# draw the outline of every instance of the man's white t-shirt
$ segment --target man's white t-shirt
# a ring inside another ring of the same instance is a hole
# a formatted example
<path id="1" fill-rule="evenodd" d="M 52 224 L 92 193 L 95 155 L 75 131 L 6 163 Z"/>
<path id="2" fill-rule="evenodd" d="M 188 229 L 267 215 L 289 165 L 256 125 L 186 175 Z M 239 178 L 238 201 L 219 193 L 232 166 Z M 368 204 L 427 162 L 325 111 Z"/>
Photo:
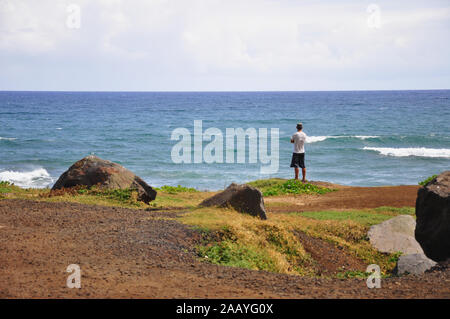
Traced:
<path id="1" fill-rule="evenodd" d="M 305 152 L 304 145 L 307 136 L 306 135 L 303 131 L 299 131 L 301 132 L 296 132 L 292 137 L 292 138 L 294 142 L 294 153 L 303 153 Z"/>

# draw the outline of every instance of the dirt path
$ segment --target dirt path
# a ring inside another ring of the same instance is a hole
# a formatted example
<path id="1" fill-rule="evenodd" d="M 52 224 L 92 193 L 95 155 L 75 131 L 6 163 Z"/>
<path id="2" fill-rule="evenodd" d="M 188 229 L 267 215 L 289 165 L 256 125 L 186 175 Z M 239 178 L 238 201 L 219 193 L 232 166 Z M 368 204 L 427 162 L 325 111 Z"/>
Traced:
<path id="1" fill-rule="evenodd" d="M 316 263 L 315 268 L 318 275 L 335 275 L 340 272 L 344 272 L 348 270 L 358 270 L 364 272 L 368 266 L 357 258 L 350 255 L 332 244 L 320 239 L 309 236 L 305 233 L 297 230 L 296 234 L 305 249 L 311 256 Z"/>
<path id="2" fill-rule="evenodd" d="M 402 207 L 409 206 L 415 206 L 415 202 L 417 197 L 418 186 L 389 186 L 385 187 L 344 187 L 335 192 L 331 192 L 323 195 L 305 195 L 268 197 L 264 200 L 270 212 L 288 212 L 315 211 L 333 209 L 353 209 L 374 208 L 382 206 Z"/>
<path id="3" fill-rule="evenodd" d="M 192 249 L 198 238 L 198 233 L 172 220 L 163 219 L 177 213 L 150 212 L 68 203 L 50 203 L 15 200 L 1 200 L 0 205 L 0 233 L 0 298 L 100 298 L 105 297 L 120 298 L 308 298 L 450 298 L 450 273 L 448 269 L 423 275 L 419 278 L 411 276 L 383 280 L 381 289 L 368 289 L 364 280 L 352 279 L 345 280 L 309 278 L 219 266 L 197 261 Z M 82 289 L 70 289 L 66 287 L 67 274 L 66 269 L 69 264 L 77 264 L 81 267 Z"/>

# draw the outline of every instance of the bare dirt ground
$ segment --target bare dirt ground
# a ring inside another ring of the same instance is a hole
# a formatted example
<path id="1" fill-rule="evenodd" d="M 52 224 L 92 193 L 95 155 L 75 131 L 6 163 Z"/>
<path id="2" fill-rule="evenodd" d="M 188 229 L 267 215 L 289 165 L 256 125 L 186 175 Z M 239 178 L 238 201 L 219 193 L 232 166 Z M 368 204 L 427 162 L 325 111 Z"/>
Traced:
<path id="1" fill-rule="evenodd" d="M 184 212 L 138 211 L 112 207 L 92 206 L 70 203 L 51 203 L 8 199 L 0 201 L 0 298 L 210 298 L 450 298 L 450 269 L 445 268 L 418 276 L 395 277 L 382 279 L 382 289 L 368 289 L 364 279 L 334 279 L 302 277 L 213 265 L 197 260 L 193 248 L 200 238 L 197 232 L 173 220 L 164 219 Z M 325 195 L 307 209 L 340 208 L 357 208 L 383 206 L 410 206 L 414 204 L 417 186 L 383 188 L 375 191 L 365 188 L 358 188 L 351 192 L 346 188 L 338 192 Z M 336 265 L 341 264 L 364 269 L 366 265 L 357 260 L 341 256 L 325 243 L 302 234 L 298 234 L 306 250 L 316 253 L 317 265 L 329 273 L 337 272 Z M 81 268 L 81 289 L 70 289 L 66 287 L 66 280 L 69 274 L 65 270 L 69 264 L 78 264 Z M 320 259 L 321 251 L 335 256 Z M 293 201 L 292 207 L 303 207 Z"/>
<path id="2" fill-rule="evenodd" d="M 339 191 L 329 193 L 322 195 L 303 195 L 271 197 L 263 199 L 270 207 L 269 212 L 290 212 L 315 211 L 333 209 L 353 209 L 374 208 L 382 206 L 403 207 L 407 206 L 411 207 L 415 205 L 417 193 L 419 187 L 410 185 L 406 186 L 367 187 L 366 187 L 345 187 L 334 185 Z M 280 206 L 276 205 L 280 202 Z"/>
<path id="3" fill-rule="evenodd" d="M 309 236 L 303 232 L 297 230 L 296 234 L 305 249 L 311 256 L 316 263 L 315 267 L 314 267 L 319 275 L 333 275 L 348 270 L 358 270 L 363 272 L 367 269 L 367 265 L 355 257 L 342 251 L 337 247 L 323 240 Z"/>

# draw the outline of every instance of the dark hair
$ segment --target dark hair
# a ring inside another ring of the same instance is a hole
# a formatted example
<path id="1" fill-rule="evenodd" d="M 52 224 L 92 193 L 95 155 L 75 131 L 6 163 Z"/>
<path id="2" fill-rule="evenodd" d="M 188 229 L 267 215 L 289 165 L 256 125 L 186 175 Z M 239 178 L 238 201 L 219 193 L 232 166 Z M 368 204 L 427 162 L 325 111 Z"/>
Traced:
<path id="1" fill-rule="evenodd" d="M 301 130 L 303 128 L 303 124 L 302 123 L 298 123 L 296 126 L 297 130 Z"/>

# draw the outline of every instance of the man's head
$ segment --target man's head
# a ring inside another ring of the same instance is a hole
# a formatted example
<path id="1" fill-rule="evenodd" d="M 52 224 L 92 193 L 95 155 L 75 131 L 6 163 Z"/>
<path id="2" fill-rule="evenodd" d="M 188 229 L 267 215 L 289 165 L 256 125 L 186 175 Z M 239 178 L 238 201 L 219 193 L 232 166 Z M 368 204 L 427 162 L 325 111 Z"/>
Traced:
<path id="1" fill-rule="evenodd" d="M 297 130 L 299 131 L 303 129 L 303 124 L 302 123 L 298 123 L 296 126 Z"/>

